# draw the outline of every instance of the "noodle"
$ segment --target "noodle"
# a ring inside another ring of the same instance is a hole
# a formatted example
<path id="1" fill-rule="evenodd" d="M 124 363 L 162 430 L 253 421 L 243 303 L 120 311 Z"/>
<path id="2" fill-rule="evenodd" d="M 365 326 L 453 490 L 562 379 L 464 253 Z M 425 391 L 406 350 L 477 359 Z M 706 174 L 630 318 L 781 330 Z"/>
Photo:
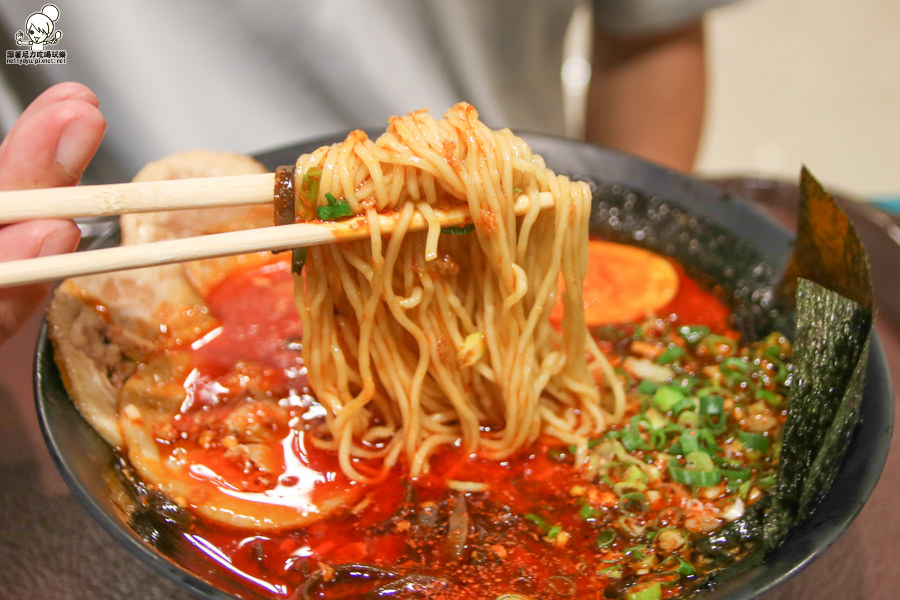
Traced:
<path id="1" fill-rule="evenodd" d="M 303 349 L 310 385 L 327 414 L 317 443 L 337 451 L 342 470 L 357 481 L 381 478 L 403 456 L 413 476 L 428 469 L 428 458 L 439 446 L 456 444 L 500 460 L 547 434 L 577 445 L 586 456 L 586 438 L 622 417 L 625 397 L 611 367 L 590 340 L 585 323 L 581 293 L 586 267 L 591 194 L 588 185 L 555 175 L 523 141 L 508 130 L 493 131 L 480 122 L 474 108 L 461 102 L 436 121 L 425 110 L 390 119 L 388 130 L 374 142 L 361 131 L 352 132 L 345 141 L 299 157 L 295 173 L 298 214 L 307 217 L 336 201 L 346 201 L 353 213 L 369 216 L 370 239 L 308 249 L 304 275 L 295 274 L 295 295 L 303 327 Z M 468 236 L 443 233 L 434 209 L 465 204 L 475 228 Z M 375 215 L 395 212 L 398 224 L 391 236 L 383 238 Z M 561 277 L 565 284 L 561 299 L 565 311 L 560 325 L 549 321 Z M 515 216 L 513 201 L 524 193 L 533 201 L 527 215 Z M 537 200 L 541 191 L 553 194 L 555 209 L 541 211 Z M 408 228 L 416 213 L 425 217 L 427 231 L 411 232 Z M 597 385 L 600 378 L 611 393 Z"/>

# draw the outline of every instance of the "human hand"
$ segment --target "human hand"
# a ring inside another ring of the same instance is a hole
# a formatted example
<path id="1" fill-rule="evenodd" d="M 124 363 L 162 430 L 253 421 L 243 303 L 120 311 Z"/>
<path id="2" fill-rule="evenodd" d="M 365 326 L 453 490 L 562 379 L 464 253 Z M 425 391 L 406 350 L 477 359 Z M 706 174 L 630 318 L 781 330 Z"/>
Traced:
<path id="1" fill-rule="evenodd" d="M 41 94 L 25 109 L 0 146 L 0 190 L 8 190 L 75 185 L 98 148 L 105 131 L 106 123 L 98 108 L 98 100 L 91 90 L 79 83 L 64 83 L 53 86 Z M 0 261 L 24 259 L 74 251 L 80 238 L 80 231 L 72 220 L 42 219 L 0 226 Z M 50 288 L 50 284 L 43 283 L 0 290 L 0 344 L 8 338 L 40 303 Z"/>
<path id="2" fill-rule="evenodd" d="M 588 99 L 588 110 L 585 136 L 590 142 L 629 153 L 684 172 L 692 171 L 699 147 L 706 108 L 705 102 L 707 81 L 704 24 L 702 20 L 687 23 L 677 29 L 636 36 L 618 36 L 597 30 L 594 39 L 594 54 Z"/>

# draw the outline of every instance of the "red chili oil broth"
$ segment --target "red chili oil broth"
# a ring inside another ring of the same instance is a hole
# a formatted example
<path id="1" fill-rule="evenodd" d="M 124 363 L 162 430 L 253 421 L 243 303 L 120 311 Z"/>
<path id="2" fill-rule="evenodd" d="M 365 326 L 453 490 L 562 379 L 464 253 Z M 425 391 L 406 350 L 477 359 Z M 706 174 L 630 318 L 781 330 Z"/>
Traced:
<path id="1" fill-rule="evenodd" d="M 358 502 L 338 514 L 299 530 L 254 534 L 196 520 L 185 533 L 199 553 L 226 570 L 241 584 L 274 597 L 291 597 L 304 580 L 325 566 L 360 563 L 400 572 L 443 576 L 452 573 L 452 584 L 429 592 L 428 598 L 494 598 L 507 592 L 548 598 L 548 581 L 556 577 L 555 587 L 572 585 L 575 598 L 605 598 L 603 590 L 616 581 L 595 574 L 624 554 L 629 543 L 620 539 L 602 549 L 597 546 L 597 526 L 579 512 L 584 506 L 585 480 L 568 462 L 553 459 L 566 450 L 553 439 L 541 439 L 533 448 L 510 460 L 492 461 L 448 447 L 433 456 L 429 473 L 411 482 L 399 466 L 383 483 L 361 486 Z M 193 404 L 180 416 L 176 428 L 189 434 L 199 417 L 206 421 L 239 400 L 208 402 L 223 377 L 234 376 L 233 365 L 242 362 L 245 375 L 256 377 L 275 399 L 291 398 L 290 415 L 302 418 L 305 411 L 316 409 L 298 351 L 290 345 L 300 339 L 300 323 L 293 302 L 293 286 L 289 263 L 282 261 L 229 277 L 211 291 L 207 299 L 211 313 L 221 322 L 220 328 L 205 337 L 193 353 L 195 379 Z M 681 322 L 705 325 L 718 332 L 726 331 L 729 311 L 712 293 L 702 290 L 678 265 L 679 292 L 662 314 L 677 314 Z M 447 527 L 429 529 L 406 518 L 410 504 L 445 513 L 462 500 L 480 544 L 466 549 L 465 562 L 447 550 Z M 280 423 L 274 436 L 308 468 L 328 475 L 317 493 L 356 486 L 340 473 L 335 457 L 305 441 L 303 432 Z M 189 450 L 233 484 L 254 491 L 266 487 L 224 460 L 221 449 L 206 451 L 188 435 Z M 646 506 L 646 518 L 664 517 L 669 508 L 683 499 L 677 493 Z M 467 494 L 448 489 L 448 480 L 488 483 L 487 491 Z M 333 594 L 313 597 L 358 597 L 366 588 L 336 585 Z M 278 478 L 279 485 L 293 485 L 300 474 L 286 472 Z M 680 586 L 663 587 L 663 598 L 679 594 Z M 553 530 L 566 533 L 565 544 L 553 539 Z M 551 530 L 534 525 L 552 524 Z"/>

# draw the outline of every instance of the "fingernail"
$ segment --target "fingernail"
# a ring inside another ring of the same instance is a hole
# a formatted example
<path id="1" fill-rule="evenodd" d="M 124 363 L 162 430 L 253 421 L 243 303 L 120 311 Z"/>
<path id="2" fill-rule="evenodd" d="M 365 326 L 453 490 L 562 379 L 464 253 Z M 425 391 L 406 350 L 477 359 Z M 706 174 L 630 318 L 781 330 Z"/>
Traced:
<path id="1" fill-rule="evenodd" d="M 48 234 L 41 240 L 38 255 L 40 257 L 60 254 L 74 251 L 80 238 L 80 230 L 75 225 L 67 225 Z"/>
<path id="2" fill-rule="evenodd" d="M 55 155 L 55 161 L 68 172 L 74 175 L 80 175 L 92 157 L 95 149 L 91 142 L 91 129 L 95 126 L 84 119 L 77 119 L 69 124 L 62 133 L 59 139 Z"/>

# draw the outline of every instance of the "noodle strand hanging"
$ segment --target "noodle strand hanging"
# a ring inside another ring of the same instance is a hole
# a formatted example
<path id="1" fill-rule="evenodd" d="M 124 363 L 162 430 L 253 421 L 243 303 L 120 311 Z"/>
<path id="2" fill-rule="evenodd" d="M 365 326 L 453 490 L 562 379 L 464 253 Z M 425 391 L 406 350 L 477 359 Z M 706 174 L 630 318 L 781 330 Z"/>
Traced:
<path id="1" fill-rule="evenodd" d="M 310 384 L 327 415 L 317 443 L 337 451 L 343 471 L 356 480 L 378 479 L 403 457 L 414 476 L 427 470 L 429 456 L 443 445 L 456 444 L 498 459 L 507 457 L 546 434 L 576 445 L 584 456 L 587 438 L 623 416 L 624 396 L 611 368 L 589 340 L 582 303 L 582 284 L 586 269 L 591 193 L 587 185 L 553 173 L 524 141 L 507 130 L 493 131 L 479 121 L 475 108 L 461 102 L 436 121 L 425 110 L 392 119 L 386 132 L 374 141 L 358 130 L 342 142 L 299 157 L 296 166 L 297 211 L 300 218 L 312 218 L 321 208 L 346 203 L 352 213 L 370 216 L 371 239 L 308 249 L 303 274 L 295 274 L 295 295 L 303 326 L 303 348 Z M 466 205 L 474 226 L 442 230 L 433 209 Z M 375 215 L 395 212 L 399 221 L 392 236 L 383 239 Z M 514 214 L 514 200 L 524 194 L 533 201 L 524 216 Z M 426 232 L 411 232 L 408 225 L 418 212 L 429 223 Z M 541 212 L 537 198 L 543 191 L 553 195 L 555 207 Z M 551 311 L 559 299 L 565 308 L 561 324 L 550 321 Z"/>

